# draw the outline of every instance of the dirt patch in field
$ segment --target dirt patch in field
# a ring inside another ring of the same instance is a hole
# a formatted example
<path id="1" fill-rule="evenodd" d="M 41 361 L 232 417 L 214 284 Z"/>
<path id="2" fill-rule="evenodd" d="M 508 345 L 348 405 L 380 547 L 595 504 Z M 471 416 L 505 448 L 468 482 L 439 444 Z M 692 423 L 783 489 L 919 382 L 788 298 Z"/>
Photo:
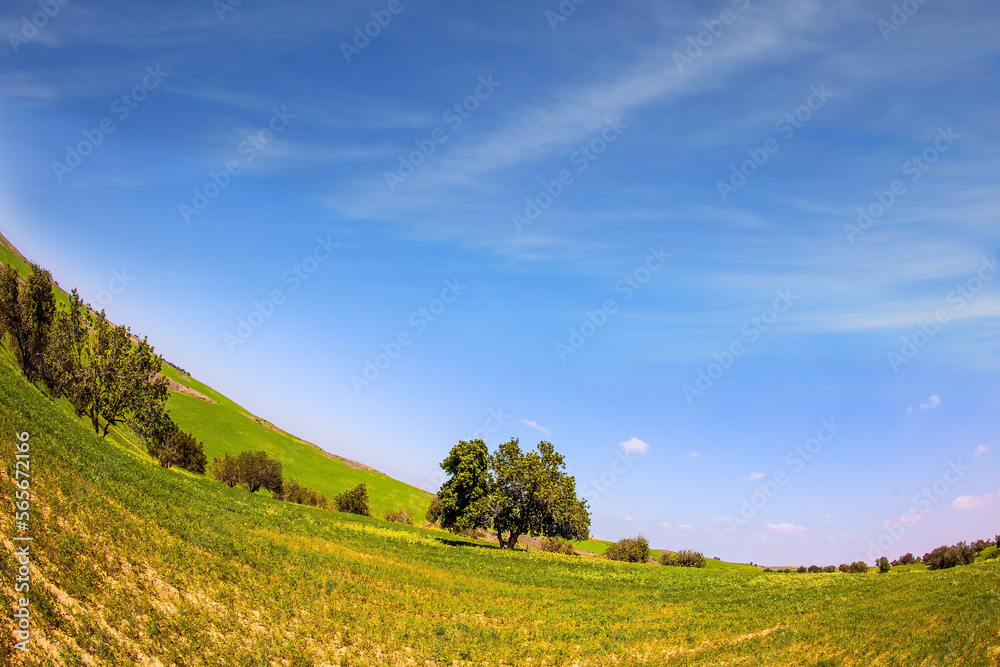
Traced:
<path id="1" fill-rule="evenodd" d="M 189 395 L 209 403 L 216 403 L 214 400 L 192 388 L 186 386 L 170 378 L 166 378 L 168 385 L 168 389 L 175 392 Z"/>

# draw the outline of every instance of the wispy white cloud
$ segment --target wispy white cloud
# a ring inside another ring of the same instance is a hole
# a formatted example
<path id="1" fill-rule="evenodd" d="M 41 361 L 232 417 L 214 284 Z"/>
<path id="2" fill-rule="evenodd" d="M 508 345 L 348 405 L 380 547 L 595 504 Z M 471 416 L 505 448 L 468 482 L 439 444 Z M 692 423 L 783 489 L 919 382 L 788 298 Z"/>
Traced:
<path id="1" fill-rule="evenodd" d="M 551 430 L 539 424 L 535 421 L 526 419 L 522 419 L 521 423 L 540 432 L 547 437 L 551 434 Z"/>
<path id="2" fill-rule="evenodd" d="M 980 444 L 974 451 L 974 456 L 979 456 L 985 453 L 989 448 L 984 444 Z"/>
<path id="3" fill-rule="evenodd" d="M 938 395 L 934 394 L 929 397 L 928 401 L 920 404 L 920 408 L 922 411 L 926 411 L 934 409 L 940 406 L 941 401 Z"/>
<path id="4" fill-rule="evenodd" d="M 766 528 L 772 531 L 779 532 L 786 532 L 790 533 L 795 532 L 802 532 L 808 530 L 804 527 L 798 526 L 792 523 L 786 523 L 788 522 L 776 524 L 770 523 L 765 524 Z"/>
<path id="5" fill-rule="evenodd" d="M 981 496 L 969 495 L 964 495 L 955 499 L 952 504 L 952 508 L 958 510 L 963 510 L 980 509 L 992 506 L 1000 497 L 1000 489 L 995 493 L 987 493 Z"/>
<path id="6" fill-rule="evenodd" d="M 635 437 L 633 437 L 628 440 L 619 443 L 619 446 L 625 451 L 637 453 L 644 453 L 649 449 L 650 445 L 644 441 Z"/>
<path id="7" fill-rule="evenodd" d="M 689 452 L 688 456 L 692 458 L 699 458 L 701 454 L 697 451 L 692 451 L 690 452 Z"/>
<path id="8" fill-rule="evenodd" d="M 756 481 L 764 478 L 766 473 L 758 472 L 752 472 L 743 479 L 750 481 Z"/>

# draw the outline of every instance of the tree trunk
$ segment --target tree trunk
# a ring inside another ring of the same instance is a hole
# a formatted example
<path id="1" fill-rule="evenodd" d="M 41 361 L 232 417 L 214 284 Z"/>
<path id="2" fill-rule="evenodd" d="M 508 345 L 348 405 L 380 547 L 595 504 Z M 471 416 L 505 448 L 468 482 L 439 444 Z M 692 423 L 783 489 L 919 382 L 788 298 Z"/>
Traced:
<path id="1" fill-rule="evenodd" d="M 499 530 L 497 530 L 497 536 L 500 549 L 503 550 L 505 547 L 505 540 L 504 540 L 502 532 Z"/>

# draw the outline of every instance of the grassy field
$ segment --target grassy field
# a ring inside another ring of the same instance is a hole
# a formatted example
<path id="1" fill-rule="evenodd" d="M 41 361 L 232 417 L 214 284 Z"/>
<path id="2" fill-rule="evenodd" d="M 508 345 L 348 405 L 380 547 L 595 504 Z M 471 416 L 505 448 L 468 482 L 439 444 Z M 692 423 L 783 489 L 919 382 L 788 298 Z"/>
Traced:
<path id="1" fill-rule="evenodd" d="M 5 359 L 0 360 L 0 497 L 12 498 L 14 433 L 30 432 L 32 485 L 30 606 L 34 632 L 30 653 L 11 655 L 13 592 L 5 576 L 0 624 L 0 664 L 61 665 L 623 665 L 1000 665 L 1000 562 L 995 560 L 945 571 L 855 575 L 767 575 L 755 570 L 691 569 L 614 563 L 604 559 L 504 551 L 437 532 L 289 504 L 174 469 L 165 471 L 124 441 L 100 440 L 60 402 L 53 402 L 28 384 Z M 8 502 L 0 520 L 5 574 L 14 572 L 12 510 Z"/>

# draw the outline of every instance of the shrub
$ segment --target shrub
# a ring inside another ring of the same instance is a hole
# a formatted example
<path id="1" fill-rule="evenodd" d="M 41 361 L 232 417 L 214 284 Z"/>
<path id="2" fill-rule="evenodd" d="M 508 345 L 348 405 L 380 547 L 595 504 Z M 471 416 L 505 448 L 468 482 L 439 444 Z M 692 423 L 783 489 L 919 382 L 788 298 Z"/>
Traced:
<path id="1" fill-rule="evenodd" d="M 913 553 L 907 553 L 891 563 L 892 566 L 900 566 L 905 565 L 912 564 L 918 560 L 914 558 Z"/>
<path id="2" fill-rule="evenodd" d="M 706 560 L 701 552 L 686 550 L 682 550 L 677 552 L 667 552 L 663 553 L 660 559 L 660 564 L 667 566 L 694 567 L 701 568 L 706 567 Z"/>
<path id="3" fill-rule="evenodd" d="M 863 561 L 854 561 L 851 565 L 847 566 L 847 572 L 857 574 L 863 574 L 868 572 L 868 565 Z"/>
<path id="4" fill-rule="evenodd" d="M 240 483 L 245 485 L 253 493 L 263 487 L 274 494 L 281 494 L 283 483 L 281 461 L 272 458 L 263 450 L 242 452 L 236 459 L 236 468 L 238 472 Z"/>
<path id="5" fill-rule="evenodd" d="M 216 480 L 225 483 L 231 488 L 239 484 L 239 475 L 236 469 L 236 460 L 228 454 L 221 458 L 217 457 L 212 461 L 212 477 Z"/>
<path id="6" fill-rule="evenodd" d="M 815 565 L 811 565 L 808 569 L 809 574 L 810 573 L 819 573 L 823 572 L 823 568 L 819 566 Z"/>
<path id="7" fill-rule="evenodd" d="M 427 523 L 433 524 L 438 523 L 442 516 L 442 511 L 441 502 L 438 496 L 434 495 L 428 508 L 426 516 Z"/>
<path id="8" fill-rule="evenodd" d="M 167 425 L 147 441 L 147 450 L 151 456 L 157 459 L 161 466 L 168 468 L 174 465 L 198 474 L 205 474 L 207 459 L 204 453 L 203 444 L 192 435 L 183 431 L 172 422 L 167 420 Z"/>
<path id="9" fill-rule="evenodd" d="M 836 566 L 830 565 L 823 567 L 823 572 L 826 573 L 832 573 L 837 571 L 837 570 Z"/>
<path id="10" fill-rule="evenodd" d="M 274 496 L 287 502 L 291 502 L 325 509 L 328 505 L 328 501 L 324 493 L 299 485 L 294 479 L 284 479 L 281 492 L 277 493 L 273 493 Z"/>
<path id="11" fill-rule="evenodd" d="M 849 566 L 846 564 L 841 563 L 838 568 L 840 572 L 845 573 L 849 572 Z"/>
<path id="12" fill-rule="evenodd" d="M 371 516 L 369 508 L 369 502 L 366 485 L 363 483 L 359 483 L 354 487 L 336 496 L 334 502 L 337 511 L 365 516 Z"/>
<path id="13" fill-rule="evenodd" d="M 795 572 L 800 574 L 809 572 L 805 566 L 799 566 L 795 571 Z"/>
<path id="14" fill-rule="evenodd" d="M 411 524 L 412 520 L 412 513 L 410 509 L 404 509 L 390 510 L 385 513 L 384 518 L 387 521 L 405 524 Z"/>
<path id="15" fill-rule="evenodd" d="M 890 571 L 891 567 L 889 560 L 884 555 L 878 559 L 877 563 L 880 573 L 887 573 Z"/>
<path id="16" fill-rule="evenodd" d="M 212 469 L 213 478 L 223 482 L 232 488 L 238 484 L 246 486 L 253 493 L 263 487 L 277 497 L 283 497 L 282 465 L 280 461 L 272 458 L 264 451 L 244 451 L 234 458 L 228 455 L 213 460 Z"/>
<path id="17" fill-rule="evenodd" d="M 637 563 L 644 563 L 648 560 L 649 554 L 649 547 L 647 539 L 641 534 L 634 538 L 624 538 L 612 545 L 608 547 L 604 554 L 606 558 L 617 561 Z"/>
<path id="18" fill-rule="evenodd" d="M 541 546 L 541 550 L 552 553 L 559 553 L 569 555 L 577 555 L 576 549 L 568 542 L 555 538 L 547 537 L 543 539 Z"/>
<path id="19" fill-rule="evenodd" d="M 1000 558 L 1000 548 L 996 549 L 986 556 L 984 560 L 987 560 L 996 559 Z"/>
<path id="20" fill-rule="evenodd" d="M 325 510 L 328 506 L 328 500 L 324 493 L 311 489 L 307 489 L 305 493 L 303 504 L 320 508 Z"/>

